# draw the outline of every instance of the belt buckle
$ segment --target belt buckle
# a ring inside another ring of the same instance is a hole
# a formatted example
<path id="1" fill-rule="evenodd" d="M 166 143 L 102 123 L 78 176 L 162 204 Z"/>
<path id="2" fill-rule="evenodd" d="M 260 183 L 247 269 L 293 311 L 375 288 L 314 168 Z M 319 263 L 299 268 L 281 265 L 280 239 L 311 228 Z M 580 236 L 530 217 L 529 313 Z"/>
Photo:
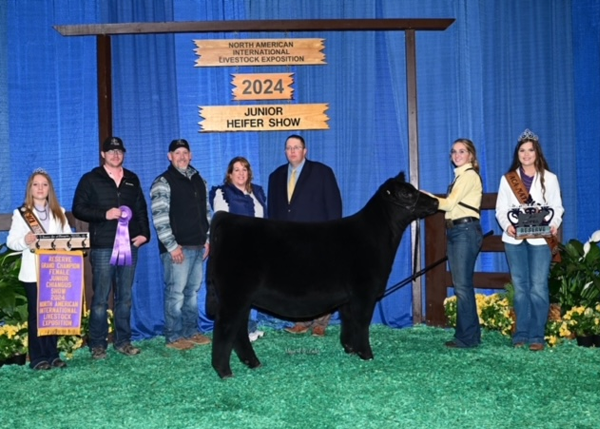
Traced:
<path id="1" fill-rule="evenodd" d="M 446 226 L 447 229 L 451 229 L 454 225 L 453 221 L 449 219 L 447 219 L 445 220 Z"/>

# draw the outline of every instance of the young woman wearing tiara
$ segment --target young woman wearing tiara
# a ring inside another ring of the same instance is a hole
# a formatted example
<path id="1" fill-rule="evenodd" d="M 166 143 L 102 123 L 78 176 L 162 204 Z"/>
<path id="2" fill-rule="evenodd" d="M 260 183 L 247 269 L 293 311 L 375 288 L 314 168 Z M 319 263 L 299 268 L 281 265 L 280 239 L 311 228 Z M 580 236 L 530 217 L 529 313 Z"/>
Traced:
<path id="1" fill-rule="evenodd" d="M 30 249 L 30 245 L 36 241 L 36 233 L 60 234 L 72 232 L 65 214 L 65 210 L 59 205 L 50 175 L 44 169 L 36 169 L 28 179 L 27 184 L 24 205 L 18 209 L 14 210 L 11 226 L 7 240 L 7 246 L 13 250 L 22 252 L 21 266 L 18 278 L 24 285 L 28 302 L 28 343 L 30 367 L 35 370 L 48 370 L 52 368 L 66 368 L 66 363 L 60 358 L 57 346 L 57 336 L 38 336 L 37 325 L 37 299 L 38 295 L 37 278 L 37 262 L 36 255 Z"/>
<path id="2" fill-rule="evenodd" d="M 550 171 L 537 136 L 527 128 L 520 136 L 514 151 L 512 163 L 506 175 L 501 178 L 496 206 L 496 218 L 503 231 L 502 238 L 515 292 L 514 309 L 516 316 L 516 329 L 512 339 L 514 347 L 525 347 L 528 343 L 530 351 L 543 351 L 545 342 L 544 337 L 549 308 L 548 275 L 552 258 L 551 250 L 545 238 L 517 238 L 516 227 L 508 220 L 508 212 L 522 205 L 538 205 L 551 207 L 554 212 L 549 226 L 552 235 L 556 236 L 564 211 L 557 176 Z M 523 202 L 517 194 L 524 198 L 529 197 L 527 203 Z"/>

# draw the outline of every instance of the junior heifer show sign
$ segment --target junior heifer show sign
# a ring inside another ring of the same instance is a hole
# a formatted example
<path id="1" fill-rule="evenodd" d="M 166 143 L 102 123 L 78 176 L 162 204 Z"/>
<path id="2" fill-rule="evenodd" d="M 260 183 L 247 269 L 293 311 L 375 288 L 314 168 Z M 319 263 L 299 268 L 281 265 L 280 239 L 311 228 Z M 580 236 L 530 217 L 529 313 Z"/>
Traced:
<path id="1" fill-rule="evenodd" d="M 197 58 L 196 67 L 220 66 L 254 66 L 325 65 L 325 60 L 323 39 L 236 39 L 234 40 L 195 40 Z M 325 113 L 328 108 L 326 102 L 316 104 L 285 104 L 240 106 L 199 106 L 201 132 L 272 131 L 290 130 L 329 129 L 328 122 L 329 118 Z M 232 93 L 234 101 L 259 100 L 293 100 L 293 73 L 263 73 L 261 74 L 233 74 L 232 84 L 234 88 Z"/>

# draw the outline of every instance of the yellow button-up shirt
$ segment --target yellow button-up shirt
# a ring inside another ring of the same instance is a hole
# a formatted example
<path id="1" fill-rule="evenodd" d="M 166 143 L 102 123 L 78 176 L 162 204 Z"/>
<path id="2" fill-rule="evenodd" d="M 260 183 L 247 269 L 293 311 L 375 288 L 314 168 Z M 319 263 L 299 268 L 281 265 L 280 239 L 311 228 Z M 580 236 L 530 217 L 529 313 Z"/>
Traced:
<path id="1" fill-rule="evenodd" d="M 482 197 L 482 184 L 481 179 L 476 171 L 472 169 L 472 164 L 468 163 L 460 167 L 454 169 L 455 179 L 450 194 L 445 198 L 438 198 L 439 204 L 438 210 L 445 211 L 445 219 L 453 220 L 465 217 L 473 217 L 480 218 L 479 213 L 458 203 L 461 202 L 475 208 L 479 209 Z"/>

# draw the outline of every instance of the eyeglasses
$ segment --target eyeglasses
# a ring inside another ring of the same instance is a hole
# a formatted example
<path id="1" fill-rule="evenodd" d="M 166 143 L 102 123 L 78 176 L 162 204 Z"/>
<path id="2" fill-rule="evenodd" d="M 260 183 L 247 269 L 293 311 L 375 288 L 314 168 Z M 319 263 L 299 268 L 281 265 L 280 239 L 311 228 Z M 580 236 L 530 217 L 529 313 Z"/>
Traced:
<path id="1" fill-rule="evenodd" d="M 463 155 L 470 152 L 467 150 L 462 149 L 460 150 L 451 150 L 450 153 L 452 155 L 459 154 Z"/>
<path id="2" fill-rule="evenodd" d="M 117 156 L 122 156 L 124 152 L 118 149 L 114 149 L 106 152 L 108 155 Z"/>
<path id="3" fill-rule="evenodd" d="M 304 147 L 296 146 L 292 146 L 294 147 L 286 147 L 285 150 L 288 151 L 299 151 L 304 149 Z"/>

